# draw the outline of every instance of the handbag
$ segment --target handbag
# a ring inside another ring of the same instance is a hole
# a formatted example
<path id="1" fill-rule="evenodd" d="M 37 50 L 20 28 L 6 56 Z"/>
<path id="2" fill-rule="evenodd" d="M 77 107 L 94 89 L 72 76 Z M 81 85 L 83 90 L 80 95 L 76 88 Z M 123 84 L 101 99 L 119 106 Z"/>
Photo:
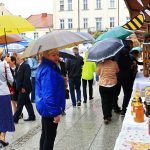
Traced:
<path id="1" fill-rule="evenodd" d="M 8 78 L 7 73 L 6 64 L 4 62 L 5 74 L 5 75 L 7 83 L 10 93 L 10 95 L 13 95 L 15 92 L 13 86 L 8 82 Z"/>

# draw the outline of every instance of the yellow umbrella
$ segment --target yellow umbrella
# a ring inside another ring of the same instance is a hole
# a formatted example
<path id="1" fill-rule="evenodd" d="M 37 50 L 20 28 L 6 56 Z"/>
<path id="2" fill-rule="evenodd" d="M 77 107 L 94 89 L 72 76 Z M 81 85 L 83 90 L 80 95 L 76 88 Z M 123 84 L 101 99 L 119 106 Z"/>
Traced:
<path id="1" fill-rule="evenodd" d="M 4 16 L 0 16 L 0 35 L 13 34 L 19 34 L 23 32 L 30 31 L 34 31 L 35 29 L 36 28 L 32 25 L 25 19 L 21 17 L 17 16 L 12 16 L 2 15 Z"/>

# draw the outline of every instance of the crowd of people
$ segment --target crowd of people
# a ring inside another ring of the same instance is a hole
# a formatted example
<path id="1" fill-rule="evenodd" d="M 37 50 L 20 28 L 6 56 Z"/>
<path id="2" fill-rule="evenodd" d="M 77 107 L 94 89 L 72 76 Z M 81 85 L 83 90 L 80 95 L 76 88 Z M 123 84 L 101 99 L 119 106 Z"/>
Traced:
<path id="1" fill-rule="evenodd" d="M 82 102 L 86 104 L 88 100 L 92 101 L 94 99 L 93 90 L 94 72 L 98 75 L 99 90 L 102 106 L 104 123 L 108 125 L 111 121 L 113 108 L 115 113 L 119 113 L 124 116 L 131 96 L 133 84 L 137 70 L 137 65 L 143 63 L 138 63 L 137 58 L 140 53 L 136 51 L 131 51 L 133 47 L 133 42 L 129 40 L 124 40 L 124 47 L 115 57 L 111 57 L 96 64 L 95 62 L 86 62 L 87 54 L 85 51 L 84 58 L 80 56 L 78 47 L 74 47 L 73 51 L 75 55 L 75 59 L 66 59 L 63 61 L 59 56 L 59 51 L 56 49 L 44 51 L 41 59 L 37 59 L 37 57 L 33 57 L 25 59 L 19 54 L 14 54 L 11 56 L 6 56 L 2 61 L 2 49 L 0 49 L 0 123 L 0 142 L 3 146 L 7 146 L 9 143 L 5 140 L 6 132 L 15 132 L 14 122 L 16 125 L 23 116 L 22 110 L 23 110 L 24 105 L 27 110 L 29 117 L 23 121 L 35 121 L 36 119 L 32 103 L 36 102 L 36 107 L 42 119 L 42 131 L 40 141 L 40 150 L 52 150 L 54 145 L 58 124 L 61 118 L 60 115 L 65 115 L 66 96 L 68 99 L 68 86 L 70 93 L 70 97 L 73 107 L 81 107 Z M 124 94 L 122 108 L 118 104 L 118 97 L 122 86 Z M 81 80 L 82 82 L 83 102 L 81 98 Z M 89 92 L 87 95 L 87 81 L 89 88 Z"/>

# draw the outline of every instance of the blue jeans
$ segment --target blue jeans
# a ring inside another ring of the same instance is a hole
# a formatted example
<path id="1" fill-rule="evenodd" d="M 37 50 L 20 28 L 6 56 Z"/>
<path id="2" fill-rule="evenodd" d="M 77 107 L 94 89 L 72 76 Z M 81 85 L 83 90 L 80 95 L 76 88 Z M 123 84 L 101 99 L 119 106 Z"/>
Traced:
<path id="1" fill-rule="evenodd" d="M 76 106 L 76 100 L 77 102 L 80 101 L 81 103 L 81 92 L 80 88 L 81 84 L 81 77 L 77 77 L 75 78 L 69 78 L 69 83 L 70 93 L 73 107 L 74 106 Z M 77 99 L 75 96 L 75 89 L 76 91 Z"/>

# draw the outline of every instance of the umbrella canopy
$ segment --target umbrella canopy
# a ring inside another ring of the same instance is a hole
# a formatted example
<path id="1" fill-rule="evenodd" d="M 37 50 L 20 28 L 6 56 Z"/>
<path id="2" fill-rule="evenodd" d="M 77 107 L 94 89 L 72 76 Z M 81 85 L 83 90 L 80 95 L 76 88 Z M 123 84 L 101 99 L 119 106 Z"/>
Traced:
<path id="1" fill-rule="evenodd" d="M 91 41 L 93 43 L 97 42 L 96 41 L 91 34 L 84 32 L 75 32 L 81 36 L 85 37 L 89 40 L 86 41 Z"/>
<path id="2" fill-rule="evenodd" d="M 136 51 L 140 53 L 142 51 L 141 47 L 133 47 L 131 51 L 130 50 L 130 54 L 131 52 Z"/>
<path id="3" fill-rule="evenodd" d="M 116 55 L 118 51 L 119 52 L 124 46 L 124 45 L 122 41 L 122 40 L 114 38 L 108 38 L 110 39 L 106 39 L 102 41 L 100 41 L 96 43 L 90 48 L 88 52 L 87 61 L 90 61 L 99 62 L 103 60 L 111 57 Z"/>
<path id="4" fill-rule="evenodd" d="M 131 35 L 133 32 L 123 28 L 124 27 L 119 26 L 117 27 L 115 27 L 109 30 L 101 35 L 97 37 L 96 41 L 100 41 L 108 38 L 115 38 L 124 39 Z"/>
<path id="5" fill-rule="evenodd" d="M 28 49 L 28 56 L 26 57 L 29 57 L 37 54 L 38 53 L 46 51 L 51 49 L 55 49 L 59 50 L 69 47 L 77 46 L 79 44 L 85 41 L 86 39 L 87 41 L 87 38 L 79 36 L 79 35 L 73 32 L 68 31 L 64 31 L 60 30 L 62 31 L 53 31 L 41 37 L 37 40 L 33 43 L 35 44 L 30 45 Z"/>
<path id="6" fill-rule="evenodd" d="M 34 31 L 35 29 L 36 28 L 32 25 L 25 19 L 21 17 L 17 16 L 12 16 L 2 15 L 4 16 L 0 16 L 0 35 L 11 34 L 17 34 L 28 31 Z"/>
<path id="7" fill-rule="evenodd" d="M 22 37 L 20 35 L 14 34 L 10 34 L 12 35 L 4 35 L 0 36 L 0 46 L 1 44 L 5 44 L 12 43 L 22 41 Z"/>
<path id="8" fill-rule="evenodd" d="M 59 56 L 63 58 L 67 58 L 74 59 L 75 57 L 74 53 L 71 51 L 67 49 L 61 49 L 63 50 L 59 50 Z"/>
<path id="9" fill-rule="evenodd" d="M 19 53 L 24 51 L 25 49 L 25 47 L 19 44 L 13 43 L 9 44 L 8 43 L 7 48 L 8 52 L 14 52 Z"/>

